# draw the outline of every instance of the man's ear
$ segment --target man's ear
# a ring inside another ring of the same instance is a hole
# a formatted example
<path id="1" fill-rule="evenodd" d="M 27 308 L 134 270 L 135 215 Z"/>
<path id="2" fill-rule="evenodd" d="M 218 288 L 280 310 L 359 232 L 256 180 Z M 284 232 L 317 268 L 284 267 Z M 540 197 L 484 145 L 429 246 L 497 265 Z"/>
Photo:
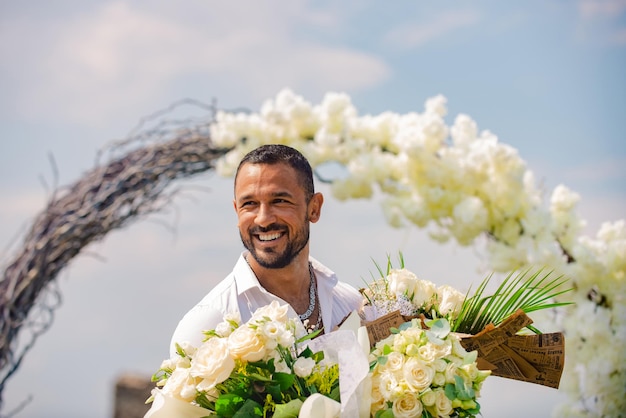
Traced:
<path id="1" fill-rule="evenodd" d="M 309 203 L 308 208 L 308 215 L 310 223 L 316 223 L 320 219 L 322 206 L 323 206 L 324 199 L 322 194 L 318 192 L 313 195 Z"/>

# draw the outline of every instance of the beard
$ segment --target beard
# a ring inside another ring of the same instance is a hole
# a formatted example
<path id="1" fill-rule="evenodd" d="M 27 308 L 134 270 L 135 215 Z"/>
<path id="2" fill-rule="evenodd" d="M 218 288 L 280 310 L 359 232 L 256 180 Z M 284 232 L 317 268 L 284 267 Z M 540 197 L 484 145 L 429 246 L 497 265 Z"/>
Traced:
<path id="1" fill-rule="evenodd" d="M 282 252 L 277 251 L 274 249 L 268 249 L 264 251 L 257 251 L 254 245 L 253 239 L 254 235 L 261 233 L 268 233 L 272 231 L 276 231 L 283 232 L 288 229 L 278 224 L 272 224 L 264 228 L 258 227 L 250 228 L 246 237 L 240 232 L 241 239 L 244 246 L 260 266 L 270 269 L 279 269 L 288 266 L 294 259 L 306 246 L 309 240 L 310 229 L 308 219 L 306 219 L 301 228 L 296 233 L 293 239 L 289 239 L 286 246 Z"/>

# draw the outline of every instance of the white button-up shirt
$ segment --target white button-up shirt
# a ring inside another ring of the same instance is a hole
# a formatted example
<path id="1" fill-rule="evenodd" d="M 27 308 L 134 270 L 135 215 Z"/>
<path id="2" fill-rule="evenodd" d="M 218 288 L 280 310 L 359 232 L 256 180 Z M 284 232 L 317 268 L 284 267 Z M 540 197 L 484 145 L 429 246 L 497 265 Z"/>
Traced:
<path id="1" fill-rule="evenodd" d="M 239 312 L 242 323 L 247 322 L 258 308 L 268 305 L 275 300 L 282 304 L 288 304 L 284 300 L 269 292 L 262 287 L 244 257 L 245 251 L 240 256 L 232 272 L 210 292 L 182 318 L 173 334 L 170 346 L 170 354 L 173 358 L 175 351 L 175 343 L 186 341 L 197 347 L 201 344 L 204 337 L 202 331 L 213 329 L 223 320 L 226 313 L 233 312 Z M 362 296 L 355 288 L 338 280 L 335 273 L 310 256 L 310 261 L 317 280 L 317 288 L 323 323 L 326 330 L 331 331 L 343 321 L 352 311 L 357 310 L 361 306 Z M 289 317 L 299 318 L 294 309 L 289 305 Z"/>

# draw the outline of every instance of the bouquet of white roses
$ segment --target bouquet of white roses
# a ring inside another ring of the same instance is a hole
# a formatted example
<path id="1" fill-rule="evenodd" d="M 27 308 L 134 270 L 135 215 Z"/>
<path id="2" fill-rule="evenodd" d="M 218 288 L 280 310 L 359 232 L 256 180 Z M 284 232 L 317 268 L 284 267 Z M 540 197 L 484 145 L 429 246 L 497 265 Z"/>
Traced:
<path id="1" fill-rule="evenodd" d="M 559 333 L 530 336 L 517 336 L 516 332 L 525 327 L 538 333 L 525 313 L 568 304 L 553 302 L 554 297 L 570 290 L 561 287 L 567 281 L 561 277 L 551 278 L 551 272 L 544 274 L 540 270 L 507 276 L 493 295 L 484 295 L 490 276 L 483 281 L 471 297 L 447 285 L 437 287 L 433 282 L 417 278 L 415 274 L 404 268 L 404 260 L 400 254 L 401 268 L 394 269 L 388 257 L 386 272 L 376 265 L 381 276 L 362 290 L 364 302 L 360 315 L 367 327 L 373 349 L 370 355 L 372 367 L 372 413 L 376 418 L 395 417 L 473 417 L 481 411 L 477 401 L 482 383 L 489 374 L 557 387 L 563 366 L 563 335 Z"/>
<path id="2" fill-rule="evenodd" d="M 152 378 L 160 388 L 153 391 L 155 403 L 146 417 L 175 416 L 201 417 L 215 415 L 222 417 L 296 417 L 308 399 L 331 409 L 330 416 L 338 415 L 340 395 L 338 363 L 325 358 L 324 351 L 315 351 L 301 345 L 316 334 L 307 334 L 301 322 L 288 317 L 287 306 L 273 303 L 257 310 L 249 321 L 242 325 L 238 316 L 228 316 L 213 330 L 205 331 L 206 339 L 199 348 L 185 343 L 177 344 L 177 356 L 163 362 L 160 369 Z M 170 408 L 175 408 L 177 412 L 171 412 Z"/>
<path id="3" fill-rule="evenodd" d="M 370 354 L 372 365 L 372 376 L 371 415 L 377 418 L 432 417 L 474 417 L 480 412 L 480 406 L 476 400 L 479 395 L 482 382 L 490 375 L 490 371 L 479 370 L 476 363 L 477 351 L 468 353 L 461 344 L 459 336 L 450 332 L 450 325 L 446 319 L 426 320 L 427 329 L 423 329 L 421 320 L 415 319 L 402 325 L 388 337 L 378 342 Z"/>
<path id="4" fill-rule="evenodd" d="M 367 288 L 361 290 L 366 301 L 360 313 L 364 320 L 370 321 L 398 310 L 401 315 L 408 319 L 422 315 L 426 318 L 443 317 L 450 319 L 456 318 L 461 310 L 465 295 L 449 285 L 443 285 L 438 287 L 433 283 L 427 280 L 420 279 L 412 272 L 404 268 L 394 269 L 388 264 L 387 274 L 381 274 L 381 278 L 370 283 Z"/>

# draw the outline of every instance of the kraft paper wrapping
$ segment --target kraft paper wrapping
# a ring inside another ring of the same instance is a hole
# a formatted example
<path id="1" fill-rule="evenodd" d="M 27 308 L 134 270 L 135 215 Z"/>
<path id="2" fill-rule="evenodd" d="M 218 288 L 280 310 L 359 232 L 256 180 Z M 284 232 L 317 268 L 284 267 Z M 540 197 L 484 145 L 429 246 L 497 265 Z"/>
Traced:
<path id="1" fill-rule="evenodd" d="M 518 331 L 533 322 L 523 311 L 519 310 L 497 327 L 489 326 L 476 335 L 463 338 L 460 343 L 469 351 L 477 350 L 479 358 L 482 358 L 496 367 L 491 371 L 493 375 L 542 385 L 558 389 L 564 365 L 565 351 L 565 343 L 563 334 L 559 332 L 534 335 L 517 335 Z"/>
<path id="2" fill-rule="evenodd" d="M 535 335 L 516 335 L 519 331 L 533 322 L 522 310 L 519 310 L 496 327 L 489 325 L 481 332 L 472 336 L 463 336 L 461 342 L 467 351 L 477 350 L 478 354 L 477 367 L 482 370 L 492 370 L 493 375 L 542 385 L 558 389 L 564 365 L 565 350 L 564 345 L 564 337 L 562 333 L 550 333 Z M 372 348 L 378 342 L 391 334 L 391 328 L 397 328 L 408 319 L 396 311 L 372 321 L 364 321 Z"/>

